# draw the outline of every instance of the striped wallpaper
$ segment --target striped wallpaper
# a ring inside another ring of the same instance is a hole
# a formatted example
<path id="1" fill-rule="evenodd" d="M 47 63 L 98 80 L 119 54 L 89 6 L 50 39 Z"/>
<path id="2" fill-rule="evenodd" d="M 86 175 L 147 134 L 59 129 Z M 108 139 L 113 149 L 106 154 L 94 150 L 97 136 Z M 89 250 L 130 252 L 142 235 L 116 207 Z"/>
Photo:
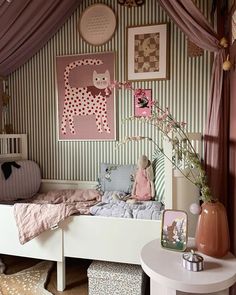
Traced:
<path id="1" fill-rule="evenodd" d="M 161 106 L 168 106 L 176 119 L 188 122 L 188 130 L 194 132 L 202 132 L 204 127 L 210 74 L 210 54 L 205 52 L 202 57 L 192 58 L 187 57 L 187 45 L 185 36 L 169 18 L 155 0 L 147 0 L 145 5 L 137 8 L 129 8 L 121 6 L 115 1 L 104 0 L 100 1 L 92 0 L 87 0 L 82 3 L 65 24 L 50 40 L 46 45 L 25 64 L 9 76 L 9 91 L 12 97 L 9 117 L 16 133 L 27 133 L 29 142 L 29 158 L 34 160 L 40 165 L 43 178 L 52 179 L 81 180 L 97 180 L 100 162 L 124 164 L 129 163 L 136 163 L 138 158 L 142 154 L 146 154 L 151 157 L 153 149 L 152 143 L 130 143 L 116 150 L 116 141 L 57 141 L 57 105 L 55 75 L 55 56 L 60 55 L 67 55 L 108 51 L 115 51 L 117 55 L 117 80 L 124 81 L 126 70 L 126 27 L 132 26 L 168 22 L 170 31 L 170 80 L 141 82 L 134 82 L 135 87 L 152 88 L 154 97 L 159 99 Z M 115 34 L 109 42 L 101 46 L 92 46 L 83 41 L 78 32 L 78 22 L 81 14 L 85 8 L 94 3 L 103 3 L 108 5 L 114 10 L 117 17 L 117 26 Z M 138 122 L 123 123 L 122 121 L 125 117 L 133 115 L 133 103 L 131 94 L 121 90 L 117 96 L 118 103 L 117 112 L 118 139 L 122 140 L 125 136 L 138 135 L 157 136 L 155 130 Z M 197 3 L 208 18 L 210 10 L 208 6 L 210 1 L 198 0 Z"/>

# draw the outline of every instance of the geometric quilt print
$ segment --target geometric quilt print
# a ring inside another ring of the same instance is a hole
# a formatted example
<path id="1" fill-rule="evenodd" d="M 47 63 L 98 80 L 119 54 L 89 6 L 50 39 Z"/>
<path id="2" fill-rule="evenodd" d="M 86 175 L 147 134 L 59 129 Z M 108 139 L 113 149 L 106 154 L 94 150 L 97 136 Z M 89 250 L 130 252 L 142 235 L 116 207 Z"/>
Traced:
<path id="1" fill-rule="evenodd" d="M 160 34 L 158 33 L 149 33 L 147 34 L 141 34 L 135 35 L 135 45 L 134 66 L 134 72 L 137 73 L 151 72 L 155 72 L 159 71 L 159 57 Z"/>

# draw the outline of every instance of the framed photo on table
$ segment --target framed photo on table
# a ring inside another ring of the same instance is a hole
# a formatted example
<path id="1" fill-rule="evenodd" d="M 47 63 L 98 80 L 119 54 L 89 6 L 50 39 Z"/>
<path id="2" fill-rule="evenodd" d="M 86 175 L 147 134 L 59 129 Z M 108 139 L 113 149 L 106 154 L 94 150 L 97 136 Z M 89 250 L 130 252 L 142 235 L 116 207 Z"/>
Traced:
<path id="1" fill-rule="evenodd" d="M 168 67 L 169 54 L 168 49 L 168 29 L 167 24 L 160 24 L 156 25 L 149 25 L 133 27 L 128 27 L 127 30 L 127 80 L 133 81 L 138 80 L 151 80 L 168 79 L 169 72 Z"/>
<path id="2" fill-rule="evenodd" d="M 161 243 L 161 244 L 163 248 L 165 248 L 178 251 L 183 251 L 186 249 L 187 245 L 187 214 L 185 211 L 179 210 L 166 210 L 163 212 L 162 221 Z"/>

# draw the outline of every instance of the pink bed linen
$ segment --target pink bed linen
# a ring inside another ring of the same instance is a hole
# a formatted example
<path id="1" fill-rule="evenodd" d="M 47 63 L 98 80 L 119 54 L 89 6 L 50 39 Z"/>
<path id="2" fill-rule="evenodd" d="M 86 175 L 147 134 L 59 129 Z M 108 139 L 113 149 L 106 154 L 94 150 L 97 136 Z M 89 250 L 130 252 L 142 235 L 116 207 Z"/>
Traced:
<path id="1" fill-rule="evenodd" d="M 47 194 L 39 194 L 29 203 L 18 203 L 14 204 L 14 215 L 18 229 L 20 243 L 24 244 L 37 236 L 43 232 L 58 225 L 59 222 L 65 219 L 65 218 L 74 214 L 89 214 L 90 207 L 101 201 L 101 196 L 98 191 L 91 189 L 83 190 L 80 189 L 76 190 L 61 190 L 48 192 Z"/>

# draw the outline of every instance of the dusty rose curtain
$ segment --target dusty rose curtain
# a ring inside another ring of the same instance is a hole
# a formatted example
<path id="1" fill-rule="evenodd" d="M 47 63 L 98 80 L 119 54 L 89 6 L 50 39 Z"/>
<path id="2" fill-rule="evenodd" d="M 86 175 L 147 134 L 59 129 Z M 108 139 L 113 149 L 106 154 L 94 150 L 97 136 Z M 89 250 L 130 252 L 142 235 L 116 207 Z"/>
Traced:
<path id="1" fill-rule="evenodd" d="M 236 117 L 235 113 L 236 107 L 236 70 L 235 68 L 230 71 L 230 123 L 229 146 L 229 188 L 230 186 L 229 194 L 228 215 L 230 227 L 231 244 L 231 248 L 234 254 L 236 254 L 236 213 L 235 215 L 236 209 Z M 232 61 L 236 61 L 236 41 L 235 41 L 230 50 L 230 57 Z M 236 295 L 236 286 L 231 294 Z"/>
<path id="2" fill-rule="evenodd" d="M 169 15 L 193 43 L 204 49 L 214 52 L 214 59 L 212 71 L 211 83 L 208 104 L 208 114 L 205 135 L 205 161 L 207 173 L 209 180 L 209 184 L 211 188 L 213 197 L 218 198 L 224 202 L 227 194 L 227 181 L 226 177 L 227 173 L 227 133 L 228 127 L 224 120 L 223 97 L 222 92 L 223 76 L 222 64 L 225 59 L 225 50 L 220 46 L 218 36 L 200 11 L 191 0 L 158 0 L 158 1 Z"/>
<path id="3" fill-rule="evenodd" d="M 83 0 L 11 0 L 13 1 L 0 0 L 0 76 L 6 76 L 23 64 L 39 50 L 62 25 L 82 1 Z M 2 119 L 2 80 L 0 77 L 0 133 L 2 129 L 1 123 Z"/>
<path id="4" fill-rule="evenodd" d="M 214 52 L 214 58 L 208 104 L 208 114 L 206 128 L 204 137 L 205 141 L 205 162 L 208 177 L 213 196 L 221 200 L 226 206 L 229 214 L 231 241 L 233 244 L 230 249 L 235 253 L 236 249 L 235 234 L 235 196 L 236 181 L 235 156 L 235 127 L 236 129 L 234 110 L 236 103 L 235 87 L 231 87 L 231 104 L 229 109 L 229 79 L 228 74 L 223 72 L 222 67 L 223 62 L 226 58 L 225 51 L 220 45 L 216 32 L 212 29 L 206 19 L 192 1 L 188 0 L 157 0 L 169 15 L 189 38 L 193 42 L 201 48 Z M 229 197 L 227 188 L 228 178 L 228 148 L 229 126 L 229 114 L 231 115 L 230 134 L 230 185 L 232 197 Z M 230 289 L 230 294 L 236 294 L 236 287 L 235 285 Z M 231 73 L 231 79 L 236 76 Z M 231 81 L 231 85 L 234 85 L 235 83 Z M 234 46 L 234 55 L 236 52 Z"/>
<path id="5" fill-rule="evenodd" d="M 0 0 L 0 76 L 5 76 L 16 69 L 23 64 L 46 43 L 49 39 L 60 27 L 78 6 L 81 0 L 13 0 L 8 2 L 5 0 Z"/>

